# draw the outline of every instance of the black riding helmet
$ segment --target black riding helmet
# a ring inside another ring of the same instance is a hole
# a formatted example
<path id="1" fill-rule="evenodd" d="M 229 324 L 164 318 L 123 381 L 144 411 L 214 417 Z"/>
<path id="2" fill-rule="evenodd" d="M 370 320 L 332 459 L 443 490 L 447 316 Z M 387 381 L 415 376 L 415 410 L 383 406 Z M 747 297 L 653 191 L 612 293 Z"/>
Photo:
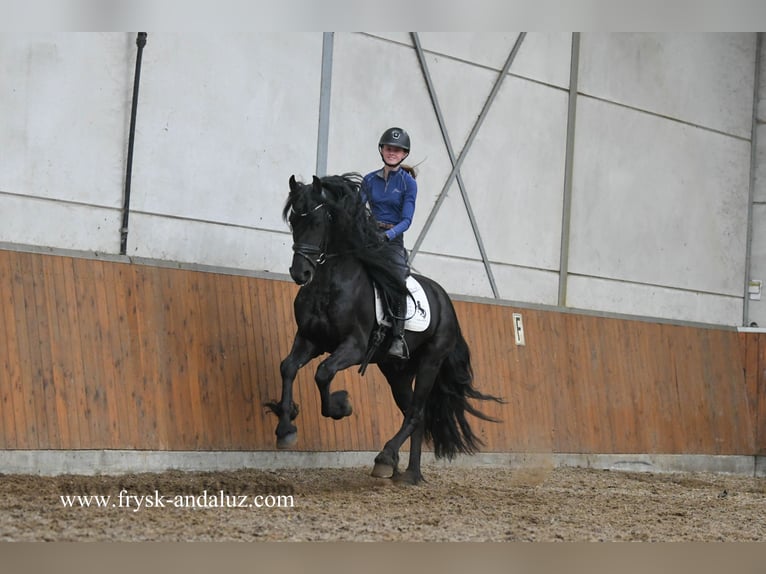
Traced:
<path id="1" fill-rule="evenodd" d="M 401 148 L 408 152 L 410 151 L 410 138 L 406 131 L 397 127 L 391 127 L 384 132 L 380 138 L 378 146 L 379 150 L 383 145 L 387 145 Z"/>

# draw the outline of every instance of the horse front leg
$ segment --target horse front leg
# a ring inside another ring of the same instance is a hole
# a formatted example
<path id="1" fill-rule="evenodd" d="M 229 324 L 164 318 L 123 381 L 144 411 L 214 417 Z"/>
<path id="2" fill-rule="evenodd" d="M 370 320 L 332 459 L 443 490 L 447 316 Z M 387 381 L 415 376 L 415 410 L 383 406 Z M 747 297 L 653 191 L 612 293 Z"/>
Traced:
<path id="1" fill-rule="evenodd" d="M 326 359 L 320 363 L 315 374 L 315 380 L 320 394 L 321 404 L 321 412 L 323 416 L 339 420 L 352 414 L 352 407 L 348 398 L 348 393 L 345 389 L 330 393 L 330 386 L 337 373 L 353 365 L 361 363 L 364 357 L 364 346 L 354 338 L 345 341 Z"/>
<path id="2" fill-rule="evenodd" d="M 282 394 L 279 402 L 271 401 L 264 404 L 279 418 L 275 433 L 277 437 L 277 448 L 282 449 L 291 447 L 297 441 L 297 428 L 292 422 L 297 416 L 299 411 L 298 406 L 293 400 L 293 383 L 299 369 L 319 354 L 316 345 L 298 335 L 295 338 L 290 352 L 280 364 L 280 372 L 282 380 Z"/>

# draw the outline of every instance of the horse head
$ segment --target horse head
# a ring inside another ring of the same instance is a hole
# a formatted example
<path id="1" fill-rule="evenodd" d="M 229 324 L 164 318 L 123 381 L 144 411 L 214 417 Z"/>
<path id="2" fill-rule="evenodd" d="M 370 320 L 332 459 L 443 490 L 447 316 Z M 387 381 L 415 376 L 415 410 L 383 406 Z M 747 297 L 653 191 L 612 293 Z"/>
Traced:
<path id="1" fill-rule="evenodd" d="M 325 260 L 330 217 L 326 202 L 327 197 L 319 178 L 315 175 L 311 184 L 304 184 L 296 181 L 293 174 L 289 180 L 290 193 L 283 214 L 291 227 L 293 239 L 293 259 L 289 271 L 292 278 L 297 284 L 302 286 L 310 283 L 313 278 L 318 266 L 323 264 Z"/>

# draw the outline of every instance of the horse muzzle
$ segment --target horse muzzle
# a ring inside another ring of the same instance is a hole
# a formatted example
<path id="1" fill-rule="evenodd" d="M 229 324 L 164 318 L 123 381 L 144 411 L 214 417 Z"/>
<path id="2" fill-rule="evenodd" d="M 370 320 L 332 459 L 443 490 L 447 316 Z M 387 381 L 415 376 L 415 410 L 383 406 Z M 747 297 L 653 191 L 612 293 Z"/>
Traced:
<path id="1" fill-rule="evenodd" d="M 314 273 L 314 270 L 311 266 L 307 265 L 305 261 L 301 260 L 294 260 L 289 270 L 290 275 L 294 282 L 300 286 L 306 285 L 312 281 Z"/>

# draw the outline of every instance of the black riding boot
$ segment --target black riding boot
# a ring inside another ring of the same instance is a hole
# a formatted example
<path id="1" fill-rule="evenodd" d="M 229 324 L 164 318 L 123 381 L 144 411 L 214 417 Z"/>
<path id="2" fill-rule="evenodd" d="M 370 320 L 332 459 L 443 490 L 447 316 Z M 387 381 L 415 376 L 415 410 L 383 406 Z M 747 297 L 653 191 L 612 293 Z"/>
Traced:
<path id="1" fill-rule="evenodd" d="M 392 342 L 389 348 L 388 355 L 402 359 L 409 359 L 409 353 L 406 342 L 404 338 L 404 328 L 406 308 L 406 295 L 402 297 L 397 296 L 392 308 Z"/>

